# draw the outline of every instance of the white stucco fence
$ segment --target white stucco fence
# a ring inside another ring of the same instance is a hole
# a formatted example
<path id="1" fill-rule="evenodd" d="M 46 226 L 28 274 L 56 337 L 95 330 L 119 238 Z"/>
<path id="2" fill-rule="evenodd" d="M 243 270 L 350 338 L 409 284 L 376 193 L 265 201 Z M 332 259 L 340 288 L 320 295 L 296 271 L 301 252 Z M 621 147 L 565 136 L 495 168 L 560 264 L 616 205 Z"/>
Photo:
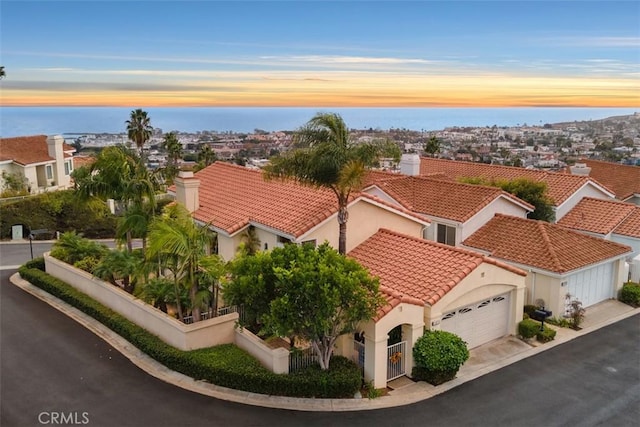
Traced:
<path id="1" fill-rule="evenodd" d="M 235 344 L 242 349 L 246 351 L 258 359 L 262 365 L 276 374 L 289 373 L 289 351 L 283 348 L 277 348 L 273 349 L 266 345 L 264 341 L 246 329 L 237 328 L 235 332 Z"/>
<path id="2" fill-rule="evenodd" d="M 50 256 L 49 252 L 44 254 L 46 272 L 52 276 L 59 279 L 111 309 L 155 335 L 167 343 L 181 350 L 191 350 L 229 343 L 234 343 L 235 339 L 234 329 L 239 313 L 232 313 L 188 325 L 181 322 L 119 288 L 96 277 Z"/>

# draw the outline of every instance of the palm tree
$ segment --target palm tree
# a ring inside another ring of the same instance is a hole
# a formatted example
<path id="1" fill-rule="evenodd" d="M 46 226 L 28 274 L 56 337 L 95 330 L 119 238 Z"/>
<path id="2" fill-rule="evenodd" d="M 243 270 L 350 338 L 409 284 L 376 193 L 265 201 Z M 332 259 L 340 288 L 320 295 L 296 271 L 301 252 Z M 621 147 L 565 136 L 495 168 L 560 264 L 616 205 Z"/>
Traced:
<path id="1" fill-rule="evenodd" d="M 202 169 L 208 166 L 216 161 L 217 159 L 216 153 L 212 150 L 210 144 L 203 144 L 198 153 L 197 159 L 198 163 L 197 169 Z"/>
<path id="2" fill-rule="evenodd" d="M 114 146 L 103 149 L 95 162 L 91 165 L 87 174 L 83 174 L 82 180 L 78 180 L 77 195 L 82 202 L 97 198 L 103 200 L 112 199 L 116 200 L 125 213 L 117 232 L 118 236 L 126 240 L 128 249 L 132 251 L 132 237 L 134 233 L 144 238 L 145 233 L 142 229 L 150 219 L 155 208 L 155 195 L 158 185 L 156 176 L 149 172 L 135 152 L 123 146 Z"/>
<path id="3" fill-rule="evenodd" d="M 134 288 L 134 282 L 133 277 L 139 269 L 139 265 L 143 260 L 139 253 L 138 254 L 127 251 L 116 250 L 109 250 L 95 268 L 93 272 L 94 275 L 108 281 L 116 286 L 120 286 L 120 282 L 125 291 L 132 293 Z"/>
<path id="4" fill-rule="evenodd" d="M 143 156 L 144 145 L 151 137 L 153 130 L 153 128 L 150 123 L 150 119 L 147 112 L 141 109 L 137 109 L 130 112 L 130 119 L 126 121 L 127 127 L 128 138 L 135 143 L 139 151 L 141 159 Z"/>
<path id="5" fill-rule="evenodd" d="M 146 257 L 167 260 L 166 266 L 170 267 L 177 288 L 179 281 L 188 287 L 191 307 L 194 322 L 201 321 L 200 308 L 205 306 L 212 293 L 207 288 L 223 274 L 223 263 L 217 255 L 207 255 L 206 251 L 210 246 L 214 237 L 208 227 L 200 227 L 195 224 L 188 211 L 180 203 L 166 206 L 162 215 L 152 222 L 149 233 L 149 245 Z"/>
<path id="6" fill-rule="evenodd" d="M 168 157 L 168 161 L 171 165 L 176 166 L 182 154 L 182 145 L 178 139 L 175 132 L 170 132 L 165 135 L 162 145 L 163 149 L 167 151 Z"/>
<path id="7" fill-rule="evenodd" d="M 346 254 L 346 228 L 348 217 L 347 205 L 353 193 L 360 190 L 366 173 L 366 168 L 377 164 L 382 153 L 380 144 L 355 144 L 350 140 L 348 130 L 340 115 L 333 113 L 319 113 L 294 134 L 294 149 L 279 157 L 272 158 L 270 164 L 264 168 L 264 179 L 293 180 L 303 185 L 327 188 L 335 193 L 338 203 L 339 243 L 338 251 L 342 254 Z M 392 156 L 399 160 L 400 152 L 397 147 Z"/>
<path id="8" fill-rule="evenodd" d="M 0 66 L 0 80 L 4 78 L 6 75 L 5 71 L 4 66 Z"/>

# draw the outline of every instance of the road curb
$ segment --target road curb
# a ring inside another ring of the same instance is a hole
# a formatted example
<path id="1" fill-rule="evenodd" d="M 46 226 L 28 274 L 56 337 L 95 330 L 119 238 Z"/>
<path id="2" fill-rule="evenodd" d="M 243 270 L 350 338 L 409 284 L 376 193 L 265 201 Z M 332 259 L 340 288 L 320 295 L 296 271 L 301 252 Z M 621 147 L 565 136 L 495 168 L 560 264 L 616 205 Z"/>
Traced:
<path id="1" fill-rule="evenodd" d="M 640 313 L 640 308 L 624 313 L 592 327 L 564 335 L 558 339 L 540 346 L 531 348 L 459 376 L 453 380 L 436 387 L 422 382 L 416 384 L 417 391 L 410 393 L 384 396 L 377 399 L 327 399 L 299 398 L 265 395 L 231 389 L 200 381 L 171 370 L 148 356 L 122 337 L 91 317 L 54 296 L 31 284 L 20 277 L 19 272 L 10 276 L 10 282 L 71 318 L 104 340 L 134 364 L 148 374 L 165 382 L 190 391 L 222 400 L 248 405 L 289 410 L 335 412 L 371 410 L 403 406 L 419 402 L 443 393 L 467 382 L 572 340 L 578 337 Z"/>

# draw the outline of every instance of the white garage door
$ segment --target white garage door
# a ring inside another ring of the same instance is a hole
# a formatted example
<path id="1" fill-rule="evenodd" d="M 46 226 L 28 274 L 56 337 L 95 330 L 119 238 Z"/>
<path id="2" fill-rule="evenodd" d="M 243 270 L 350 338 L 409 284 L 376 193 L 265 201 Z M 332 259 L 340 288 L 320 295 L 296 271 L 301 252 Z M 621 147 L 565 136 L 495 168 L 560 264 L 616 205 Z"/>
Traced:
<path id="1" fill-rule="evenodd" d="M 613 292 L 613 268 L 612 263 L 607 263 L 570 276 L 568 277 L 567 290 L 571 296 L 571 300 L 577 299 L 582 302 L 582 307 L 587 307 L 607 299 L 614 297 Z"/>
<path id="2" fill-rule="evenodd" d="M 504 294 L 489 298 L 467 306 L 457 308 L 457 309 L 444 314 L 441 324 L 441 329 L 445 331 L 453 333 L 461 337 L 467 344 L 468 348 L 473 348 L 490 341 L 504 336 L 508 334 L 508 327 L 510 307 L 509 294 Z"/>

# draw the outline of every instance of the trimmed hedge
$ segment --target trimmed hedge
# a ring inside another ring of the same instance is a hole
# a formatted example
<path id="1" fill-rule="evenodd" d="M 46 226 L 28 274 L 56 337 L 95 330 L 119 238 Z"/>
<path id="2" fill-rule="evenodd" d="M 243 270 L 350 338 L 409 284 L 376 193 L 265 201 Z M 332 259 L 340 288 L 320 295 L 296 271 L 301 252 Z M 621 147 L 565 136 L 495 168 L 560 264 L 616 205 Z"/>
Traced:
<path id="1" fill-rule="evenodd" d="M 535 321 L 531 319 L 525 319 L 518 323 L 518 335 L 524 339 L 529 339 L 535 337 L 540 328 L 540 323 Z"/>
<path id="2" fill-rule="evenodd" d="M 624 303 L 628 304 L 634 307 L 640 307 L 640 284 L 632 282 L 626 282 L 620 291 L 619 296 L 619 300 Z"/>
<path id="3" fill-rule="evenodd" d="M 459 369 L 469 357 L 469 353 L 466 344 L 461 338 L 454 334 L 449 332 L 438 330 L 426 331 L 423 336 L 419 338 L 413 348 L 413 353 L 415 366 L 412 371 L 412 378 L 426 381 L 433 385 L 439 385 L 454 378 Z"/>
<path id="4" fill-rule="evenodd" d="M 296 397 L 339 398 L 351 398 L 361 385 L 361 376 L 359 368 L 351 361 L 339 355 L 331 358 L 329 371 L 321 371 L 318 365 L 312 366 L 295 374 L 275 374 L 263 367 L 259 361 L 233 344 L 228 344 L 191 351 L 183 351 L 169 345 L 156 336 L 72 287 L 36 268 L 32 268 L 40 265 L 40 261 L 35 260 L 19 268 L 19 272 L 23 279 L 68 303 L 99 321 L 157 361 L 169 368 L 198 380 L 203 380 L 221 386 L 255 393 Z"/>
<path id="5" fill-rule="evenodd" d="M 538 330 L 536 334 L 536 336 L 537 340 L 544 343 L 547 342 L 554 340 L 554 339 L 556 335 L 556 331 L 552 329 L 545 326 L 543 331 Z"/>

